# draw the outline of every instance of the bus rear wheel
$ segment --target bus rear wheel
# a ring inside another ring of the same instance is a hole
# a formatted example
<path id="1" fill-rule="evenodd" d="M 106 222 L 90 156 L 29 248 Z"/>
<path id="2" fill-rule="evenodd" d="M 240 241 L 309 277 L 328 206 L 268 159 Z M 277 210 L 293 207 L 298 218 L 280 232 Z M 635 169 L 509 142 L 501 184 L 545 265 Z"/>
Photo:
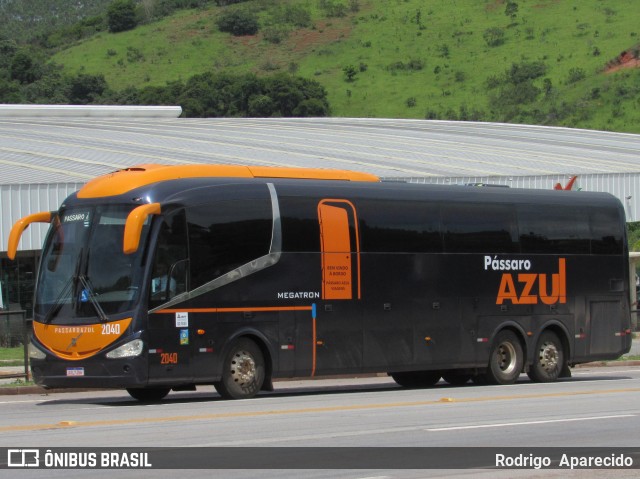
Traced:
<path id="1" fill-rule="evenodd" d="M 488 367 L 486 374 L 486 379 L 489 384 L 498 384 L 503 385 L 515 383 L 521 374 L 524 362 L 523 351 L 522 346 L 516 334 L 509 330 L 502 330 L 495 338 L 491 352 Z"/>
<path id="2" fill-rule="evenodd" d="M 560 377 L 564 366 L 564 354 L 561 342 L 556 334 L 550 331 L 546 331 L 541 334 L 536 346 L 534 361 L 528 372 L 528 375 L 532 381 L 539 382 L 552 382 L 556 380 Z"/>
<path id="3" fill-rule="evenodd" d="M 247 338 L 241 338 L 232 345 L 224 361 L 223 366 L 222 377 L 220 381 L 215 383 L 214 386 L 219 394 L 226 399 L 246 399 L 254 397 L 261 389 L 265 379 L 265 364 L 262 352 L 257 344 L 253 341 Z"/>
<path id="4" fill-rule="evenodd" d="M 434 386 L 440 379 L 442 374 L 438 371 L 416 371 L 414 372 L 408 372 L 390 373 L 390 375 L 399 386 L 410 388 L 420 388 Z"/>
<path id="5" fill-rule="evenodd" d="M 159 401 L 166 397 L 170 391 L 170 388 L 128 388 L 127 391 L 130 395 L 130 396 L 139 401 L 144 402 L 154 402 Z"/>

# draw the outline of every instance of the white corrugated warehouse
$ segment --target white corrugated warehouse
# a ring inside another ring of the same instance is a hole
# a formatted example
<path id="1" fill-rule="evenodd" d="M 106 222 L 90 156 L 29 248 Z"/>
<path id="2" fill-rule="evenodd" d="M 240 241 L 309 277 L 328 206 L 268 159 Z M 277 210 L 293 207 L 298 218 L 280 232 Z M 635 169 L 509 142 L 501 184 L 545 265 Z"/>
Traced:
<path id="1" fill-rule="evenodd" d="M 35 274 L 35 262 L 44 237 L 45 228 L 34 225 L 25 232 L 20 243 L 18 262 L 8 263 L 5 252 L 10 228 L 17 219 L 31 213 L 57 209 L 63 199 L 91 178 L 122 168 L 145 163 L 175 164 L 193 163 L 265 165 L 347 169 L 372 173 L 384 178 L 430 183 L 497 183 L 517 187 L 551 189 L 556 183 L 566 184 L 572 176 L 577 175 L 576 189 L 611 192 L 623 202 L 628 221 L 640 221 L 640 135 L 535 126 L 416 120 L 322 118 L 312 119 L 271 118 L 267 119 L 179 119 L 180 107 L 85 107 L 0 105 L 0 208 L 2 212 L 0 227 L 0 280 L 27 284 Z M 27 287 L 23 293 L 8 299 L 4 291 L 5 301 L 24 303 L 29 291 Z"/>

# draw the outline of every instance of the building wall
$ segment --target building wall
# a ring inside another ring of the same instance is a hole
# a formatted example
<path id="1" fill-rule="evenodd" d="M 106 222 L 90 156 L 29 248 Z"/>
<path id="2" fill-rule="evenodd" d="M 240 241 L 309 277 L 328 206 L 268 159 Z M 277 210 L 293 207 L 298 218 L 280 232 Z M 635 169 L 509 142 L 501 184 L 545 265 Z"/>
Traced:
<path id="1" fill-rule="evenodd" d="M 20 184 L 0 185 L 0 252 L 7 252 L 8 238 L 11 228 L 16 221 L 23 217 L 33 213 L 57 210 L 65 198 L 82 187 L 83 183 L 66 183 L 62 184 Z M 48 225 L 44 224 L 33 224 L 26 229 L 21 238 L 18 249 L 20 251 L 40 249 L 44 240 Z"/>

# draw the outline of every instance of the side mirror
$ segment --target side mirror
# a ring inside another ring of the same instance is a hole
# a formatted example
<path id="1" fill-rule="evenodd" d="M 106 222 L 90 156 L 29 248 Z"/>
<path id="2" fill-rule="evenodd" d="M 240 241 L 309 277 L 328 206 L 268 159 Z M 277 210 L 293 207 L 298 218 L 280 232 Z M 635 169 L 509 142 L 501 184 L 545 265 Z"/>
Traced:
<path id="1" fill-rule="evenodd" d="M 161 214 L 161 208 L 159 203 L 151 203 L 143 205 L 137 207 L 130 212 L 127 218 L 125 225 L 123 243 L 123 250 L 124 254 L 133 254 L 138 250 L 142 228 L 148 216 L 153 215 Z"/>
<path id="2" fill-rule="evenodd" d="M 18 245 L 23 232 L 31 223 L 51 223 L 53 215 L 51 212 L 40 212 L 25 217 L 17 221 L 12 228 L 9 235 L 7 255 L 8 255 L 9 259 L 14 260 L 16 255 Z"/>

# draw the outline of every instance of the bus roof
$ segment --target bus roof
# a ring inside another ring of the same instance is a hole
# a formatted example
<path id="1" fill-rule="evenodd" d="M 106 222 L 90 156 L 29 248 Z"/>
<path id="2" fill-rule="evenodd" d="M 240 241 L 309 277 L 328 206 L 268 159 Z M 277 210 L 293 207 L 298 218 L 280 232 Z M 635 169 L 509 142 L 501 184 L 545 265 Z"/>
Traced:
<path id="1" fill-rule="evenodd" d="M 185 178 L 227 177 L 240 178 L 280 178 L 377 182 L 381 181 L 378 177 L 370 174 L 343 170 L 296 168 L 270 167 L 235 165 L 217 165 L 203 164 L 175 165 L 143 164 L 113 172 L 96 178 L 88 182 L 78 193 L 78 198 L 92 198 L 116 196 L 143 186 L 163 181 Z"/>

